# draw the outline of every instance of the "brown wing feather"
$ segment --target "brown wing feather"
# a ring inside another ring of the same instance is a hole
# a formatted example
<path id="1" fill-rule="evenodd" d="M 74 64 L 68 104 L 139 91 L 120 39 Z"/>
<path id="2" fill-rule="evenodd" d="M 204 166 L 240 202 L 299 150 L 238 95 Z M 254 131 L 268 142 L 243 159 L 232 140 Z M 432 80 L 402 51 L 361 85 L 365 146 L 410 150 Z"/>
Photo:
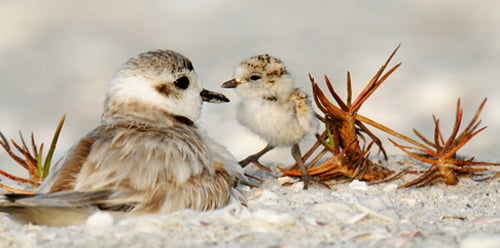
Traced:
<path id="1" fill-rule="evenodd" d="M 185 208 L 190 208 L 200 210 L 207 210 L 225 206 L 233 194 L 233 177 L 225 169 L 222 163 L 211 161 L 207 149 L 203 143 L 196 126 L 177 122 L 171 126 L 163 127 L 146 122 L 141 122 L 136 119 L 132 122 L 125 119 L 120 121 L 116 121 L 111 125 L 104 124 L 98 127 L 81 140 L 68 154 L 55 175 L 53 182 L 44 193 L 52 193 L 62 191 L 75 191 L 85 194 L 105 190 L 110 190 L 114 193 L 93 201 L 81 201 L 82 205 L 89 204 L 101 209 L 116 212 L 127 212 L 131 214 L 154 213 L 166 213 Z"/>
<path id="2" fill-rule="evenodd" d="M 83 165 L 86 161 L 87 157 L 90 152 L 92 146 L 96 139 L 95 137 L 86 137 L 81 140 L 74 148 L 70 153 L 67 159 L 64 161 L 60 171 L 58 175 L 55 179 L 53 184 L 48 191 L 49 192 L 65 191 L 73 189 L 78 175 Z"/>

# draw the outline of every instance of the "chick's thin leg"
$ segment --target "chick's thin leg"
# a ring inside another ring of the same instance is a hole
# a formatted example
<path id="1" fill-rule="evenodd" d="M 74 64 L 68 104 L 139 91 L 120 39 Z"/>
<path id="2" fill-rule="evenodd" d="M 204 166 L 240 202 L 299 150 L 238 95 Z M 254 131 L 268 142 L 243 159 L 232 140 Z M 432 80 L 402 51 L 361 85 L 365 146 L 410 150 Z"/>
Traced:
<path id="1" fill-rule="evenodd" d="M 330 187 L 326 184 L 317 180 L 312 176 L 308 173 L 302 160 L 302 157 L 299 144 L 294 144 L 292 147 L 291 151 L 292 155 L 295 160 L 297 165 L 298 165 L 301 172 L 301 178 L 304 183 L 303 189 L 307 191 L 310 182 L 313 183 L 321 185 L 326 187 L 328 188 Z"/>
<path id="2" fill-rule="evenodd" d="M 274 147 L 268 144 L 265 148 L 258 152 L 252 155 L 251 155 L 244 159 L 239 162 L 239 163 L 241 166 L 243 168 L 249 164 L 249 163 L 253 163 L 258 167 L 263 170 L 270 172 L 271 170 L 263 165 L 258 161 L 259 158 L 269 151 L 273 149 L 274 149 Z"/>

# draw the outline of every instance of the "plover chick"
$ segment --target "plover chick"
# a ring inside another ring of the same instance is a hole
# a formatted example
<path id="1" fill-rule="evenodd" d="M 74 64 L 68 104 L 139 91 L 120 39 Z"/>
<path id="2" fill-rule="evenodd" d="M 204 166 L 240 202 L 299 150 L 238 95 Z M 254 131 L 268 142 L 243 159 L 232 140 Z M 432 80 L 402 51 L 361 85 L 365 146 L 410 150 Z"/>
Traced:
<path id="1" fill-rule="evenodd" d="M 316 118 L 310 101 L 305 93 L 299 89 L 294 87 L 294 81 L 281 60 L 266 54 L 254 56 L 241 62 L 237 68 L 233 79 L 228 80 L 221 85 L 225 88 L 234 88 L 241 98 L 237 111 L 237 117 L 240 123 L 262 138 L 268 143 L 266 147 L 260 151 L 239 162 L 242 168 L 251 162 L 262 168 L 264 166 L 257 161 L 260 157 L 275 147 L 286 146 L 291 146 L 291 153 L 302 173 L 302 178 L 304 182 L 304 189 L 308 188 L 309 181 L 313 179 L 307 172 L 303 163 L 299 145 L 306 135 L 316 133 L 318 128 L 318 122 Z"/>

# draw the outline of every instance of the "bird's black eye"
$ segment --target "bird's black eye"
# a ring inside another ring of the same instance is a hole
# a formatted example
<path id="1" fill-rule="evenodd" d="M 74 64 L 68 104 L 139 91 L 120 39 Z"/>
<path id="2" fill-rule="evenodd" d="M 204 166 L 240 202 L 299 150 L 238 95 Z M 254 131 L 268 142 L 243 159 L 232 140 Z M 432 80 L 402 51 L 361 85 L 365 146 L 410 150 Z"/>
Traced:
<path id="1" fill-rule="evenodd" d="M 250 77 L 250 80 L 255 81 L 261 79 L 261 77 L 257 75 L 254 75 Z"/>
<path id="2" fill-rule="evenodd" d="M 183 76 L 179 78 L 175 81 L 174 80 L 174 85 L 175 85 L 179 88 L 183 89 L 187 89 L 188 88 L 190 83 L 189 79 L 185 76 Z"/>

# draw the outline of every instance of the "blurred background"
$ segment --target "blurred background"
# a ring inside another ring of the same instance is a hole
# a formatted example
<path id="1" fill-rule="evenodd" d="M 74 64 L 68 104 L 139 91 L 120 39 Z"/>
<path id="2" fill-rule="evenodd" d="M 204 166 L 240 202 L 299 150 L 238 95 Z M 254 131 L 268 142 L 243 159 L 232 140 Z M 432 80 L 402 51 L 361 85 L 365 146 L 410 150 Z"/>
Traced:
<path id="1" fill-rule="evenodd" d="M 416 128 L 429 137 L 433 132 L 432 113 L 440 118 L 445 135 L 449 134 L 454 117 L 457 98 L 461 97 L 464 110 L 464 125 L 469 122 L 483 98 L 489 97 L 481 118 L 488 127 L 460 151 L 461 155 L 474 155 L 477 159 L 499 161 L 500 137 L 500 116 L 497 109 L 500 105 L 500 1 L 423 0 L 419 1 L 331 1 L 321 0 L 299 1 L 271 1 L 199 0 L 169 1 L 161 0 L 139 1 L 112 0 L 106 1 L 91 0 L 79 1 L 55 0 L 38 1 L 16 0 L 0 0 L 0 130 L 8 137 L 18 140 L 18 131 L 23 131 L 26 137 L 33 131 L 38 142 L 49 144 L 58 121 L 63 114 L 67 115 L 56 153 L 57 157 L 99 123 L 104 97 L 108 82 L 119 65 L 132 56 L 145 51 L 162 48 L 176 50 L 190 58 L 205 87 L 226 94 L 233 102 L 223 105 L 205 104 L 201 124 L 214 139 L 227 147 L 239 159 L 259 150 L 266 144 L 237 123 L 235 114 L 238 96 L 229 89 L 223 89 L 218 86 L 231 77 L 236 66 L 241 60 L 260 53 L 269 53 L 283 60 L 301 88 L 311 95 L 311 90 L 307 74 L 311 73 L 322 84 L 323 74 L 329 75 L 338 91 L 345 97 L 346 71 L 351 70 L 355 95 L 367 83 L 397 45 L 402 44 L 392 63 L 404 63 L 367 101 L 360 113 L 413 138 L 412 128 Z M 264 162 L 290 164 L 292 160 L 287 147 L 270 152 L 263 158 Z M 0 151 L 0 169 L 11 171 L 18 167 L 10 160 L 5 152 Z M 402 154 L 387 141 L 387 135 L 378 132 L 390 154 Z M 310 137 L 301 145 L 304 152 L 315 140 Z"/>

